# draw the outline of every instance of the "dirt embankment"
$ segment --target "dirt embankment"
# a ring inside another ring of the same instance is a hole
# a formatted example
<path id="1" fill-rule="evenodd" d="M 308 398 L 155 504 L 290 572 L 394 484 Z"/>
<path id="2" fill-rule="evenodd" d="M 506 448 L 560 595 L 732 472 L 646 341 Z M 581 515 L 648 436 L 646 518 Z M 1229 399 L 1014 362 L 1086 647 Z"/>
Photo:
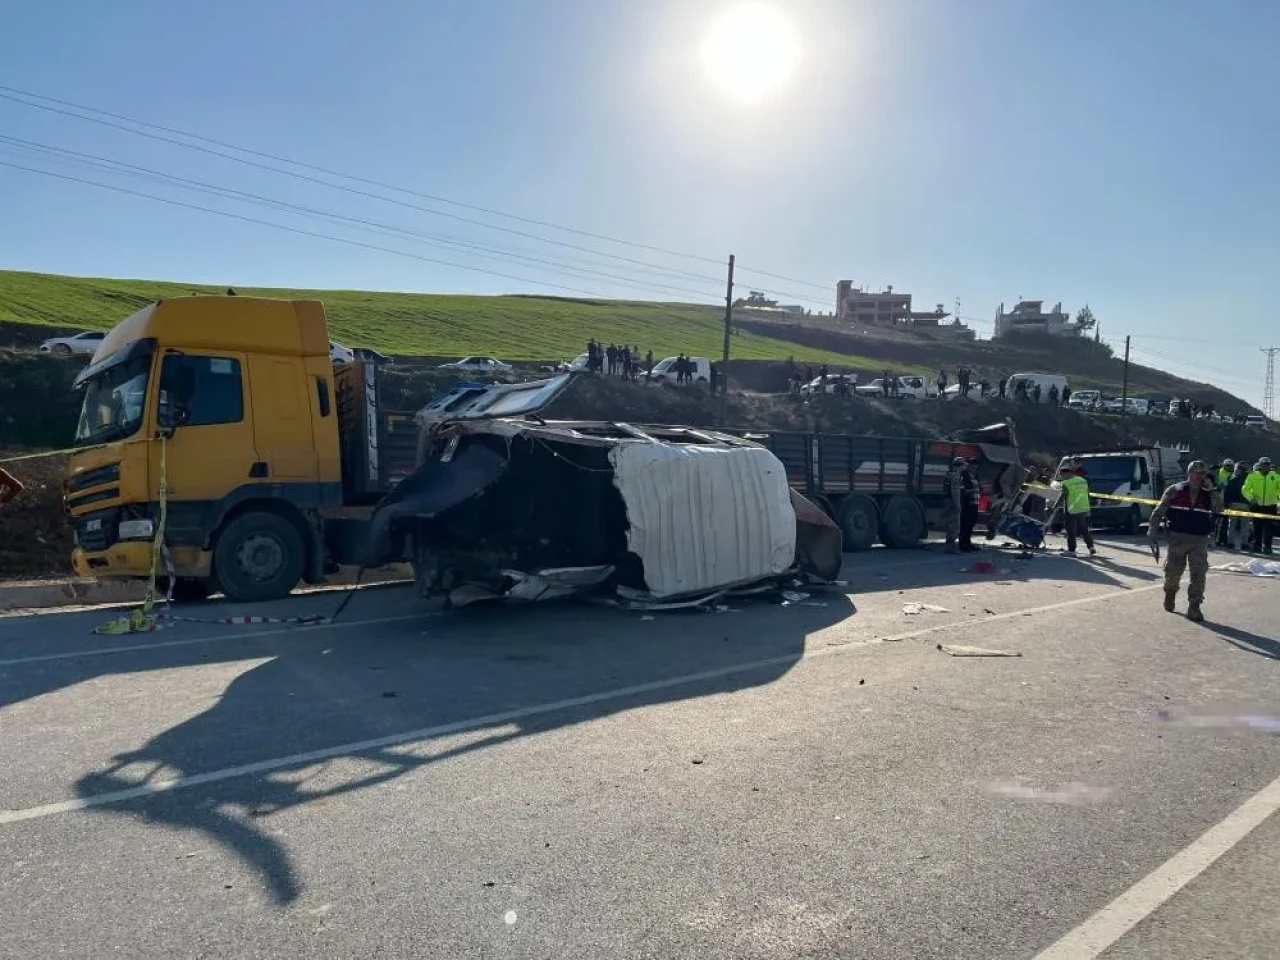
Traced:
<path id="1" fill-rule="evenodd" d="M 809 404 L 787 395 L 765 395 L 735 390 L 729 396 L 727 424 L 741 429 L 809 431 L 889 436 L 940 437 L 1012 416 L 1025 453 L 1051 457 L 1070 451 L 1141 442 L 1184 445 L 1210 461 L 1230 457 L 1248 460 L 1275 452 L 1276 435 L 1216 422 L 1134 417 L 1127 425 L 1118 419 L 1089 416 L 1057 408 L 993 400 L 951 402 L 822 397 Z M 27 492 L 0 510 L 0 577 L 35 577 L 67 573 L 71 541 L 61 502 L 65 457 L 18 462 L 9 467 L 28 487 Z M 707 427 L 717 425 L 721 398 L 708 396 L 705 390 L 583 377 L 544 413 L 553 419 L 608 419 L 639 423 L 673 423 Z M 457 381 L 456 374 L 404 365 L 384 369 L 385 403 L 399 409 L 415 410 Z M 18 418 L 45 414 L 28 406 L 18 409 Z M 760 366 L 764 373 L 783 371 L 781 364 Z M 71 432 L 70 422 L 55 424 L 58 434 Z"/>

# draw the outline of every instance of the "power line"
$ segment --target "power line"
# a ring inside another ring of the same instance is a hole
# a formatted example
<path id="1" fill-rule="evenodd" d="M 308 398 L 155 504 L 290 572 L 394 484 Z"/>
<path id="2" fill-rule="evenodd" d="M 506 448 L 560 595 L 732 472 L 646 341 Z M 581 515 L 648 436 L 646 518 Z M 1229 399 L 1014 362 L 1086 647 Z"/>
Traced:
<path id="1" fill-rule="evenodd" d="M 114 185 L 25 166 L 0 160 L 0 166 L 8 167 L 59 179 L 93 186 L 129 195 L 241 221 L 260 225 L 287 232 L 396 255 L 416 260 L 490 275 L 523 283 L 529 283 L 580 294 L 593 299 L 605 300 L 616 299 L 582 289 L 518 276 L 459 263 L 426 257 L 410 252 L 319 233 L 229 212 L 145 193 Z"/>
<path id="2" fill-rule="evenodd" d="M 1221 380 L 1233 383 L 1239 387 L 1253 387 L 1252 383 L 1236 374 L 1177 358 L 1148 349 L 1140 350 L 1135 349 L 1134 352 L 1150 359 L 1156 363 L 1172 364 L 1197 371 L 1202 375 L 1207 374 Z"/>
<path id="3" fill-rule="evenodd" d="M 26 149 L 50 153 L 59 159 L 69 159 L 106 172 L 118 173 L 122 172 L 149 178 L 220 197 L 284 210 L 288 212 L 348 224 L 380 234 L 387 234 L 427 245 L 452 249 L 485 259 L 522 261 L 534 265 L 545 265 L 569 274 L 597 276 L 617 281 L 639 289 L 706 297 L 705 291 L 639 279 L 493 248 L 445 237 L 439 237 L 391 224 L 320 210 L 218 185 L 176 176 L 133 164 L 0 134 L 0 144 L 9 143 Z"/>
<path id="4" fill-rule="evenodd" d="M 107 127 L 341 191 L 406 207 L 420 212 L 571 249 L 717 284 L 721 280 L 667 266 L 590 248 L 426 207 L 226 153 L 199 144 L 204 143 L 367 185 L 491 215 L 674 257 L 719 264 L 719 259 L 621 239 L 462 202 L 264 152 L 127 116 L 6 86 L 0 84 L 0 99 Z M 755 273 L 826 290 L 824 286 L 753 268 Z M 810 295 L 768 288 L 762 292 L 813 301 Z M 126 124 L 162 131 L 199 142 L 190 143 L 131 127 Z M 56 104 L 99 116 L 88 116 L 48 104 Z M 35 104 L 21 97 L 47 101 Z"/>

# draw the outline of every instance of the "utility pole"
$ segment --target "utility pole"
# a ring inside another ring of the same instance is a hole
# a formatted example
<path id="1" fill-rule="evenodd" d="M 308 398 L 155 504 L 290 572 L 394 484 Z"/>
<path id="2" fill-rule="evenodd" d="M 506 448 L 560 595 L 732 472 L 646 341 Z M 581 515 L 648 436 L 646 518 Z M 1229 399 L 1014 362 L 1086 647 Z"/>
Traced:
<path id="1" fill-rule="evenodd" d="M 728 383 L 728 367 L 729 363 L 733 300 L 734 274 L 735 256 L 731 254 L 728 260 L 727 287 L 726 291 L 721 374 L 718 379 L 721 396 L 720 403 L 719 422 L 722 427 L 727 425 Z"/>
<path id="2" fill-rule="evenodd" d="M 1267 363 L 1264 383 L 1262 404 L 1263 412 L 1268 419 L 1274 419 L 1275 369 L 1275 356 L 1280 348 L 1274 346 L 1266 348 L 1260 348 L 1267 356 Z"/>
<path id="3" fill-rule="evenodd" d="M 1121 414 L 1124 437 L 1124 442 L 1128 443 L 1127 407 L 1129 376 L 1130 346 L 1131 337 L 1127 335 L 1125 339 L 1125 349 L 1123 367 L 1122 402 Z"/>

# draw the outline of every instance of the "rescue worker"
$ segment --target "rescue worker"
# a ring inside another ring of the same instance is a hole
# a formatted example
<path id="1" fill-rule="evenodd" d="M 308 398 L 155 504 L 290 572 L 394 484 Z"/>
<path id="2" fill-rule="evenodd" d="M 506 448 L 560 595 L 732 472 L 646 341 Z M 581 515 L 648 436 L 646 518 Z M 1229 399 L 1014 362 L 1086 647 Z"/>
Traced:
<path id="1" fill-rule="evenodd" d="M 1277 505 L 1280 501 L 1280 474 L 1273 473 L 1270 458 L 1261 457 L 1243 485 L 1242 491 L 1248 503 L 1251 512 L 1273 515 L 1277 515 Z M 1274 520 L 1254 520 L 1251 542 L 1252 552 L 1262 552 L 1269 555 L 1273 553 Z"/>
<path id="2" fill-rule="evenodd" d="M 1083 539 L 1091 557 L 1096 555 L 1096 550 L 1090 529 L 1090 494 L 1088 481 L 1082 470 L 1083 462 L 1079 457 L 1072 462 L 1070 472 L 1064 473 L 1060 481 L 1065 505 L 1065 530 L 1067 542 L 1067 552 L 1072 554 L 1076 552 L 1077 534 Z"/>
<path id="3" fill-rule="evenodd" d="M 1166 520 L 1168 527 L 1168 543 L 1164 566 L 1165 580 L 1164 610 L 1173 612 L 1183 570 L 1190 567 L 1187 619 L 1197 622 L 1204 621 L 1202 608 L 1208 569 L 1208 540 L 1215 528 L 1215 515 L 1222 512 L 1223 497 L 1203 460 L 1194 460 L 1188 466 L 1187 480 L 1172 485 L 1166 489 L 1158 505 L 1151 514 L 1148 537 L 1153 546 L 1161 523 Z"/>
<path id="4" fill-rule="evenodd" d="M 1225 491 L 1235 472 L 1235 462 L 1230 458 L 1224 458 L 1221 465 L 1216 471 L 1215 481 L 1217 486 L 1224 494 L 1224 502 L 1230 510 L 1230 501 L 1226 498 Z M 1217 539 L 1217 545 L 1221 548 L 1227 547 L 1230 522 L 1231 518 L 1224 516 L 1219 521 Z"/>
<path id="5" fill-rule="evenodd" d="M 1250 512 L 1250 506 L 1244 496 L 1243 487 L 1249 474 L 1248 466 L 1242 461 L 1235 464 L 1234 472 L 1223 492 L 1225 510 L 1231 511 Z M 1227 549 L 1238 551 L 1243 548 L 1249 521 L 1242 517 L 1227 517 L 1229 524 Z"/>
<path id="6" fill-rule="evenodd" d="M 1235 467 L 1235 461 L 1230 458 L 1224 458 L 1222 462 L 1221 466 L 1217 472 L 1216 482 L 1219 489 L 1224 489 L 1234 473 Z"/>

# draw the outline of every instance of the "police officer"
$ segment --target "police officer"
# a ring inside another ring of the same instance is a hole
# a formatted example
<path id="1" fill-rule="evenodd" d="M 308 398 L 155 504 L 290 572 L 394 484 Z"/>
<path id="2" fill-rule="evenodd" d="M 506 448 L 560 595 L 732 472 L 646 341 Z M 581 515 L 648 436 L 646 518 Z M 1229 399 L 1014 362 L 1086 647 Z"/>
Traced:
<path id="1" fill-rule="evenodd" d="M 1088 481 L 1082 471 L 1083 461 L 1079 458 L 1075 458 L 1072 463 L 1070 472 L 1065 473 L 1060 480 L 1065 504 L 1065 529 L 1068 553 L 1076 553 L 1077 535 L 1083 538 L 1091 556 L 1097 555 L 1090 529 L 1090 494 Z"/>
<path id="2" fill-rule="evenodd" d="M 1262 457 L 1255 465 L 1255 469 L 1247 478 L 1242 489 L 1243 494 L 1250 505 L 1250 512 L 1275 515 L 1280 498 L 1280 474 L 1273 473 L 1270 458 Z M 1254 519 L 1251 546 L 1252 551 L 1272 554 L 1275 521 Z"/>
<path id="3" fill-rule="evenodd" d="M 944 493 L 947 497 L 946 522 L 947 539 L 946 551 L 950 553 L 978 551 L 978 547 L 972 543 L 972 534 L 978 517 L 979 491 L 977 479 L 973 474 L 968 459 L 957 456 L 953 461 L 951 470 L 944 481 Z"/>
<path id="4" fill-rule="evenodd" d="M 1183 571 L 1190 567 L 1187 619 L 1198 622 L 1205 620 L 1201 608 L 1203 602 L 1208 569 L 1208 539 L 1214 532 L 1217 514 L 1223 510 L 1223 497 L 1203 460 L 1196 460 L 1189 463 L 1187 479 L 1168 487 L 1150 517 L 1149 539 L 1154 544 L 1161 522 L 1168 521 L 1168 547 L 1165 560 L 1165 592 L 1164 609 L 1173 613 Z"/>

